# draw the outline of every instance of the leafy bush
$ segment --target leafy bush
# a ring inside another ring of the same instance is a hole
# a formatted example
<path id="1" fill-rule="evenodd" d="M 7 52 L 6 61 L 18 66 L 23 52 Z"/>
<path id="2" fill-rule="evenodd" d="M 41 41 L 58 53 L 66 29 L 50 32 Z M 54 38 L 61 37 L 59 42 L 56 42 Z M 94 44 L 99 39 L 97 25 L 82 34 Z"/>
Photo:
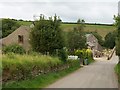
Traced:
<path id="1" fill-rule="evenodd" d="M 9 35 L 10 34 L 14 31 L 16 30 L 14 29 L 18 29 L 16 28 L 20 27 L 20 25 L 16 20 L 10 19 L 2 19 L 2 38 L 3 38 Z"/>
<path id="2" fill-rule="evenodd" d="M 115 46 L 115 42 L 117 35 L 116 31 L 112 32 L 111 32 L 106 35 L 105 38 L 104 46 L 109 49 L 113 49 Z"/>
<path id="3" fill-rule="evenodd" d="M 9 52 L 20 54 L 24 54 L 25 52 L 25 51 L 22 46 L 15 44 L 11 44 L 13 45 L 5 46 L 3 48 L 3 53 L 11 53 Z"/>
<path id="4" fill-rule="evenodd" d="M 76 50 L 75 52 L 75 56 L 76 55 L 80 58 L 84 58 L 85 51 L 83 50 Z"/>
<path id="5" fill-rule="evenodd" d="M 115 24 L 117 28 L 117 33 L 116 46 L 116 54 L 120 57 L 120 15 L 116 16 L 114 16 Z M 120 58 L 119 59 L 119 64 L 120 62 Z"/>
<path id="6" fill-rule="evenodd" d="M 118 38 L 116 41 L 116 55 L 120 56 L 120 40 Z"/>
<path id="7" fill-rule="evenodd" d="M 66 62 L 68 56 L 66 50 L 65 49 L 61 49 L 58 51 L 58 55 L 63 62 Z"/>
<path id="8" fill-rule="evenodd" d="M 90 49 L 85 49 L 87 50 L 84 49 L 82 50 L 76 50 L 75 52 L 75 56 L 76 54 L 79 58 L 86 59 L 87 58 L 88 59 L 88 63 L 92 62 L 93 61 L 93 57 L 92 52 Z"/>

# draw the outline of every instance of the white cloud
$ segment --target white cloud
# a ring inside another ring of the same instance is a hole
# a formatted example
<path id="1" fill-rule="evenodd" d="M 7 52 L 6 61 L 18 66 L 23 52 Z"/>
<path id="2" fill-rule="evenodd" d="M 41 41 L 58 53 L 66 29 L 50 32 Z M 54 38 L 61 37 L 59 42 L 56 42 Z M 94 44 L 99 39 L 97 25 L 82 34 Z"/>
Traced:
<path id="1" fill-rule="evenodd" d="M 118 0 L 110 0 L 105 2 L 101 2 L 104 0 L 99 1 L 101 0 L 85 0 L 82 2 L 83 0 L 73 0 L 75 1 L 71 0 L 69 2 L 65 2 L 65 0 L 35 0 L 37 1 L 29 0 L 20 0 L 16 2 L 15 2 L 16 0 L 11 1 L 5 0 L 1 0 L 0 3 L 0 17 L 3 18 L 11 18 L 22 19 L 33 20 L 33 15 L 35 14 L 40 15 L 38 14 L 43 14 L 47 16 L 53 16 L 55 13 L 61 17 L 63 21 L 77 21 L 78 17 L 79 18 L 85 19 L 86 22 L 103 23 L 113 23 L 113 15 L 117 14 L 118 10 L 116 9 L 118 8 L 117 5 Z"/>

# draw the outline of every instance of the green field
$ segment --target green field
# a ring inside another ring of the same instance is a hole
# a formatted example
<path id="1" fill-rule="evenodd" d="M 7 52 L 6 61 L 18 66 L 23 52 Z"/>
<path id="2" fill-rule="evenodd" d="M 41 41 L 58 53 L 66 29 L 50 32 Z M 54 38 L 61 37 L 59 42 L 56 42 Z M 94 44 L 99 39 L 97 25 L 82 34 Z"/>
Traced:
<path id="1" fill-rule="evenodd" d="M 28 21 L 18 21 L 17 20 L 18 24 L 28 26 L 32 24 L 32 22 Z"/>
<path id="2" fill-rule="evenodd" d="M 85 31 L 90 32 L 94 32 L 95 31 L 99 33 L 97 34 L 99 34 L 104 38 L 106 35 L 107 34 L 110 32 L 114 31 L 116 29 L 115 26 L 99 25 L 89 25 L 87 24 L 85 28 Z M 63 30 L 68 32 L 69 31 L 73 30 L 75 26 L 76 28 L 77 24 L 62 24 L 61 27 Z M 32 24 L 32 22 L 28 21 L 19 21 L 17 22 L 21 25 L 25 25 L 28 26 Z"/>
<path id="3" fill-rule="evenodd" d="M 90 32 L 94 32 L 95 31 L 99 33 L 97 34 L 99 34 L 104 38 L 106 35 L 107 34 L 110 32 L 114 31 L 116 29 L 115 26 L 111 26 L 99 25 L 86 25 L 85 30 L 85 31 Z M 72 29 L 78 25 L 76 24 L 62 24 L 61 27 L 64 31 L 69 31 L 74 30 Z"/>

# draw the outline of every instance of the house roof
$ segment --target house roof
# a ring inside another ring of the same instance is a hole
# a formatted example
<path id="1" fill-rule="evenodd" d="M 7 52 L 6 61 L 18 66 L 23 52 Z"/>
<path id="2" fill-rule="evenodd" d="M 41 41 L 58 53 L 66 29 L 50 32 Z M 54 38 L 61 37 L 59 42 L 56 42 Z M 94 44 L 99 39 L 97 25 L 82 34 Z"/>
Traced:
<path id="1" fill-rule="evenodd" d="M 17 32 L 18 34 L 22 32 L 22 33 L 24 33 L 24 31 L 27 31 L 29 34 L 31 30 L 29 26 L 24 26 L 23 25 L 19 27 L 18 29 L 15 30 L 15 31 L 10 34 L 7 37 L 0 39 L 0 45 L 4 45 L 6 43 L 11 41 L 8 41 L 10 38 L 13 38 L 13 35 L 16 34 Z M 19 33 L 18 33 L 19 32 Z M 4 42 L 3 42 L 4 41 Z"/>

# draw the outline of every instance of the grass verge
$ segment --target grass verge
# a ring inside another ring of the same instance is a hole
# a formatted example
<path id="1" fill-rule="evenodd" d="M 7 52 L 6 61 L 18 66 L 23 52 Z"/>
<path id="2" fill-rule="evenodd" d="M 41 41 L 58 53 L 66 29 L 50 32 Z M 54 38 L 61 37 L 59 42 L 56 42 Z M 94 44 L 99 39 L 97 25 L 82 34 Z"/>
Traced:
<path id="1" fill-rule="evenodd" d="M 8 83 L 4 85 L 3 86 L 3 90 L 7 89 L 8 88 L 14 88 L 14 90 L 18 90 L 18 88 L 24 88 L 24 90 L 31 88 L 35 90 L 39 90 L 37 89 L 40 88 L 38 89 L 43 88 L 54 82 L 59 79 L 71 73 L 80 68 L 79 64 L 78 66 L 77 64 L 76 66 L 74 66 L 64 70 L 56 72 L 53 72 L 46 74 L 38 76 L 33 79 L 21 81 L 13 81 Z"/>
<path id="2" fill-rule="evenodd" d="M 115 67 L 115 72 L 117 73 L 118 77 L 118 81 L 120 84 L 120 64 L 117 64 Z"/>

